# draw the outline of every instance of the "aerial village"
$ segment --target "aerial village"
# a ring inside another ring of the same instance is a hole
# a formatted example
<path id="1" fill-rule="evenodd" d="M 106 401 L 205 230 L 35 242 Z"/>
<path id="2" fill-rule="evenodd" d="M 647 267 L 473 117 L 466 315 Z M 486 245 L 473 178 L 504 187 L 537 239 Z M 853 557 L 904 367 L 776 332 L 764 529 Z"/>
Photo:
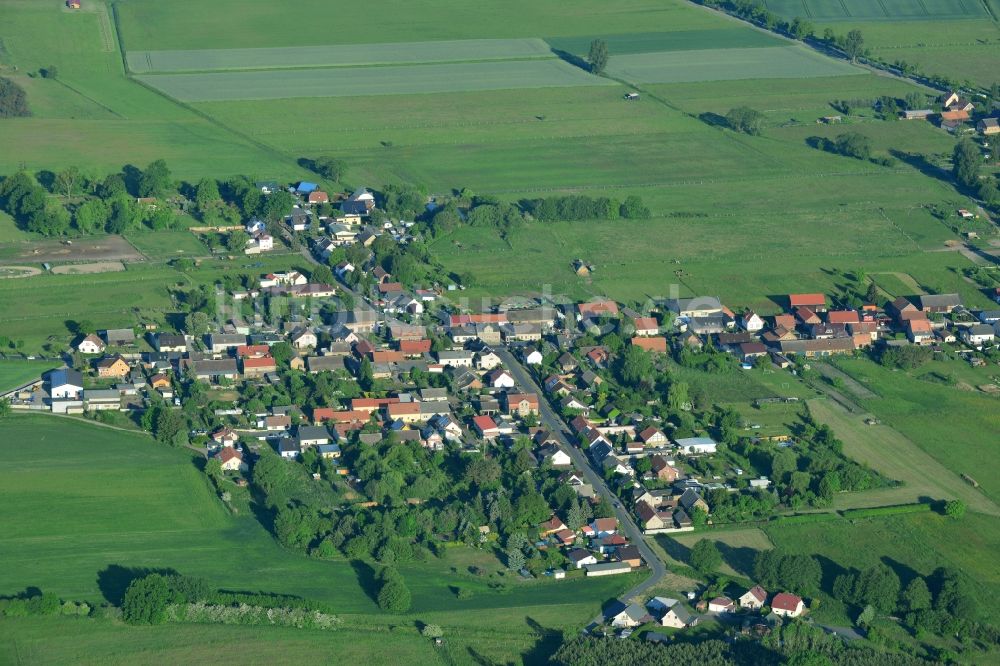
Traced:
<path id="1" fill-rule="evenodd" d="M 185 430 L 173 438 L 217 463 L 231 483 L 244 486 L 261 454 L 274 453 L 290 465 L 304 465 L 315 479 L 330 478 L 363 500 L 366 484 L 352 464 L 361 449 L 388 444 L 481 459 L 516 450 L 525 472 L 555 478 L 571 511 L 549 502 L 528 535 L 533 551 L 546 553 L 543 569 L 517 561 L 519 576 L 609 576 L 646 567 L 644 535 L 693 531 L 717 521 L 767 517 L 781 506 L 797 508 L 829 500 L 820 475 L 801 483 L 774 477 L 745 448 L 754 446 L 772 461 L 786 449 L 817 456 L 824 429 L 805 434 L 758 435 L 747 420 L 712 409 L 712 396 L 690 394 L 686 385 L 661 379 L 664 359 L 699 367 L 732 367 L 738 372 L 802 373 L 814 359 L 885 349 L 918 348 L 956 354 L 980 365 L 1000 334 L 1000 310 L 969 311 L 958 294 L 929 294 L 883 302 L 843 302 L 821 293 L 788 293 L 783 312 L 763 317 L 751 310 L 730 308 L 711 295 L 654 301 L 641 308 L 602 299 L 579 302 L 549 298 L 524 298 L 478 311 L 453 306 L 461 287 L 451 284 L 413 285 L 398 281 L 369 249 L 380 236 L 407 243 L 407 222 L 370 223 L 377 198 L 365 188 L 339 200 L 334 214 L 320 217 L 315 208 L 331 200 L 312 183 L 290 187 L 299 202 L 278 233 L 305 238 L 316 273 L 337 278 L 318 280 L 300 269 L 260 274 L 256 285 L 225 294 L 229 309 L 218 310 L 202 331 L 144 323 L 131 328 L 82 331 L 64 366 L 6 395 L 13 408 L 101 418 L 102 411 L 132 414 L 148 428 L 157 429 L 140 415 L 172 411 L 184 415 Z M 660 596 L 610 612 L 607 624 L 624 632 L 650 621 L 672 628 L 694 627 L 705 616 L 751 617 L 748 625 L 764 632 L 781 616 L 797 617 L 808 610 L 798 590 L 767 591 L 757 584 L 730 597 L 693 589 L 680 600 Z M 843 491 L 879 484 L 878 476 L 843 457 L 833 457 Z M 274 238 L 261 222 L 248 223 L 248 254 L 270 250 Z M 345 246 L 361 260 L 329 262 Z M 483 524 L 477 538 L 498 538 Z M 278 188 L 277 183 L 260 183 L 264 195 Z"/>

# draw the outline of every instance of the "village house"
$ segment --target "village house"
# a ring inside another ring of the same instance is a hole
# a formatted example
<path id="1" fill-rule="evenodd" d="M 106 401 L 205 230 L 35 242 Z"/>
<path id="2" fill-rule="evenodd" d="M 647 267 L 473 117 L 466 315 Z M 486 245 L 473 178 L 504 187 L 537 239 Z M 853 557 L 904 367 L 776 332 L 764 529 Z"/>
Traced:
<path id="1" fill-rule="evenodd" d="M 496 422 L 489 416 L 482 415 L 472 418 L 473 427 L 482 439 L 494 439 L 499 436 L 500 432 Z"/>
<path id="2" fill-rule="evenodd" d="M 809 293 L 807 294 L 791 294 L 788 296 L 789 304 L 789 309 L 793 311 L 799 308 L 806 308 L 815 312 L 826 311 L 826 298 L 824 294 L 818 293 Z"/>
<path id="3" fill-rule="evenodd" d="M 633 603 L 611 616 L 610 621 L 611 626 L 618 628 L 632 628 L 637 627 L 652 619 L 644 608 L 638 604 Z"/>
<path id="4" fill-rule="evenodd" d="M 571 562 L 575 569 L 582 569 L 587 565 L 596 564 L 598 561 L 594 554 L 590 551 L 580 548 L 578 548 L 571 551 L 566 554 L 567 559 Z"/>
<path id="5" fill-rule="evenodd" d="M 993 341 L 995 337 L 995 331 L 994 327 L 986 324 L 978 324 L 967 328 L 962 331 L 961 336 L 964 341 L 971 346 L 978 347 Z"/>
<path id="6" fill-rule="evenodd" d="M 210 433 L 210 439 L 216 444 L 225 447 L 233 447 L 238 443 L 239 437 L 233 429 L 227 426 L 223 426 Z"/>
<path id="7" fill-rule="evenodd" d="M 717 443 L 709 437 L 697 437 L 683 438 L 676 440 L 676 445 L 680 451 L 691 455 L 706 454 L 712 454 L 716 453 L 717 447 Z"/>
<path id="8" fill-rule="evenodd" d="M 522 418 L 532 414 L 537 416 L 539 412 L 539 399 L 536 393 L 504 393 L 504 398 L 506 413 L 510 415 L 516 415 Z"/>
<path id="9" fill-rule="evenodd" d="M 117 346 L 132 345 L 135 341 L 135 333 L 133 329 L 128 328 L 122 329 L 107 329 L 100 332 L 102 337 L 109 346 Z"/>
<path id="10" fill-rule="evenodd" d="M 735 611 L 735 606 L 733 601 L 729 598 L 724 596 L 720 596 L 709 601 L 708 606 L 708 611 L 716 613 L 730 613 Z"/>
<path id="11" fill-rule="evenodd" d="M 660 621 L 661 626 L 681 629 L 689 627 L 696 626 L 698 622 L 698 618 L 686 608 L 679 603 L 671 606 L 661 618 Z"/>
<path id="12" fill-rule="evenodd" d="M 765 325 L 763 319 L 752 310 L 747 310 L 741 315 L 739 322 L 741 327 L 748 332 L 754 333 L 763 329 Z"/>
<path id="13" fill-rule="evenodd" d="M 501 368 L 497 368 L 487 373 L 484 379 L 486 385 L 495 388 L 513 388 L 516 383 L 513 377 L 506 371 Z"/>
<path id="14" fill-rule="evenodd" d="M 247 471 L 248 467 L 244 460 L 242 451 L 230 446 L 224 446 L 215 457 L 220 461 L 222 471 L 236 471 L 243 472 Z"/>
<path id="15" fill-rule="evenodd" d="M 492 370 L 502 365 L 502 361 L 501 357 L 490 349 L 486 348 L 478 353 L 475 360 L 476 367 L 481 370 Z"/>
<path id="16" fill-rule="evenodd" d="M 461 368 L 462 367 L 469 368 L 473 367 L 474 353 L 466 350 L 458 350 L 456 351 L 441 351 L 437 353 L 438 362 L 447 367 Z"/>
<path id="17" fill-rule="evenodd" d="M 277 371 L 277 366 L 275 360 L 269 356 L 261 357 L 246 357 L 241 360 L 241 367 L 243 375 L 248 378 L 259 377 Z"/>
<path id="18" fill-rule="evenodd" d="M 546 446 L 538 451 L 543 460 L 547 462 L 553 467 L 566 467 L 572 465 L 572 460 L 568 453 L 567 453 L 557 446 Z"/>
<path id="19" fill-rule="evenodd" d="M 644 337 L 645 336 L 656 336 L 659 332 L 659 325 L 654 317 L 636 317 L 633 321 L 636 336 Z"/>
<path id="20" fill-rule="evenodd" d="M 638 434 L 638 439 L 646 446 L 652 448 L 659 448 L 667 445 L 669 440 L 662 431 L 654 427 L 650 426 L 645 429 Z"/>
<path id="21" fill-rule="evenodd" d="M 313 446 L 318 446 L 330 443 L 330 434 L 325 426 L 314 426 L 304 425 L 298 427 L 296 441 L 302 449 Z"/>
<path id="22" fill-rule="evenodd" d="M 172 334 L 160 333 L 155 336 L 155 347 L 158 352 L 180 352 L 182 353 L 187 351 L 187 342 L 185 336 Z"/>
<path id="23" fill-rule="evenodd" d="M 318 341 L 316 334 L 308 328 L 298 328 L 289 335 L 289 340 L 293 347 L 297 349 L 303 349 L 316 348 Z"/>
<path id="24" fill-rule="evenodd" d="M 120 356 L 115 356 L 100 360 L 96 365 L 97 375 L 102 378 L 123 378 L 129 375 L 131 369 L 128 363 Z"/>
<path id="25" fill-rule="evenodd" d="M 763 607 L 767 599 L 767 593 L 761 586 L 756 585 L 751 588 L 738 599 L 739 606 L 746 609 L 759 610 Z"/>
<path id="26" fill-rule="evenodd" d="M 723 313 L 723 307 L 719 298 L 708 296 L 703 296 L 694 298 L 672 299 L 667 301 L 666 306 L 679 317 L 691 319 L 696 318 L 710 317 Z"/>
<path id="27" fill-rule="evenodd" d="M 793 594 L 783 592 L 775 595 L 771 603 L 771 608 L 773 613 L 779 616 L 786 617 L 799 617 L 804 611 L 804 603 L 801 598 Z"/>
<path id="28" fill-rule="evenodd" d="M 647 337 L 642 337 L 636 336 L 631 339 L 630 343 L 635 346 L 650 352 L 659 353 L 666 353 L 667 349 L 667 345 L 666 338 L 661 336 Z"/>
<path id="29" fill-rule="evenodd" d="M 208 347 L 214 353 L 221 353 L 241 346 L 245 346 L 247 342 L 246 336 L 237 334 L 221 333 L 215 333 L 208 336 Z"/>
<path id="30" fill-rule="evenodd" d="M 927 313 L 950 313 L 956 308 L 962 306 L 962 300 L 959 294 L 925 294 L 917 297 L 920 309 Z"/>
<path id="31" fill-rule="evenodd" d="M 102 353 L 106 347 L 105 343 L 96 335 L 90 333 L 77 344 L 77 351 L 83 354 L 95 354 Z"/>

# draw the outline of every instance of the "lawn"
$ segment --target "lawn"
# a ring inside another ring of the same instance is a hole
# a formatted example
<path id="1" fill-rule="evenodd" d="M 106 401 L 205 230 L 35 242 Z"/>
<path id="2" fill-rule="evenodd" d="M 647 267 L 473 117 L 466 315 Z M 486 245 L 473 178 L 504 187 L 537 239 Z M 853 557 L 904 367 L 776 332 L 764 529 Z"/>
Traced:
<path id="1" fill-rule="evenodd" d="M 58 362 L 46 361 L 14 360 L 4 359 L 0 361 L 0 392 L 16 388 L 28 382 L 39 378 L 41 374 L 58 366 Z"/>
<path id="2" fill-rule="evenodd" d="M 984 493 L 995 501 L 1000 497 L 1000 476 L 990 471 L 1000 469 L 1000 450 L 995 446 L 996 434 L 1000 429 L 1000 415 L 997 398 L 982 393 L 967 385 L 950 385 L 924 378 L 925 373 L 939 369 L 948 376 L 948 364 L 932 362 L 916 372 L 892 371 L 864 359 L 841 359 L 835 364 L 881 397 L 861 402 L 863 406 L 914 443 L 945 467 L 958 474 L 968 474 L 980 483 Z"/>
<path id="3" fill-rule="evenodd" d="M 217 500 L 189 452 L 164 447 L 144 435 L 125 433 L 58 417 L 14 415 L 0 424 L 0 483 L 5 496 L 0 516 L 6 528 L 0 556 L 7 565 L 0 574 L 0 593 L 13 593 L 33 585 L 67 598 L 98 602 L 117 599 L 132 569 L 169 568 L 206 579 L 223 589 L 272 591 L 323 600 L 358 624 L 385 629 L 388 623 L 413 627 L 414 620 L 435 621 L 468 633 L 468 645 L 474 645 L 480 634 L 497 633 L 484 643 L 506 660 L 533 648 L 538 638 L 527 617 L 546 628 L 566 629 L 584 624 L 603 602 L 636 582 L 642 576 L 527 582 L 509 579 L 504 593 L 487 588 L 492 577 L 476 577 L 467 572 L 460 556 L 400 567 L 414 596 L 411 614 L 401 617 L 380 616 L 370 596 L 371 567 L 342 561 L 321 561 L 283 550 L 251 515 L 230 515 Z M 495 617 L 520 618 L 501 631 L 489 622 Z M 458 599 L 451 588 L 458 585 L 472 593 L 472 599 Z M 33 441 L 32 447 L 16 446 L 15 442 Z"/>
<path id="4" fill-rule="evenodd" d="M 127 56 L 128 69 L 134 73 L 173 72 L 245 69 L 257 69 L 371 65 L 514 59 L 538 57 L 550 58 L 555 57 L 545 41 L 535 38 L 523 39 L 490 39 L 378 44 L 363 44 L 261 48 L 174 50 L 170 51 L 128 51 Z"/>
<path id="5" fill-rule="evenodd" d="M 700 541 L 704 539 L 714 541 L 723 557 L 723 566 L 719 569 L 726 575 L 752 577 L 753 559 L 757 552 L 770 549 L 772 545 L 768 535 L 760 528 L 751 528 L 728 530 L 708 530 L 674 536 L 656 536 L 657 540 L 674 559 L 684 564 L 688 564 L 691 549 Z"/>
<path id="6" fill-rule="evenodd" d="M 804 46 L 780 46 L 764 48 L 740 48 L 674 51 L 618 55 L 612 55 L 606 69 L 610 76 L 634 83 L 667 83 L 751 79 L 823 77 L 865 73 L 860 68 L 823 56 Z"/>
<path id="7" fill-rule="evenodd" d="M 142 232 L 130 234 L 127 240 L 150 259 L 168 259 L 180 256 L 202 257 L 210 254 L 208 249 L 195 234 L 187 231 L 160 231 L 156 232 Z"/>

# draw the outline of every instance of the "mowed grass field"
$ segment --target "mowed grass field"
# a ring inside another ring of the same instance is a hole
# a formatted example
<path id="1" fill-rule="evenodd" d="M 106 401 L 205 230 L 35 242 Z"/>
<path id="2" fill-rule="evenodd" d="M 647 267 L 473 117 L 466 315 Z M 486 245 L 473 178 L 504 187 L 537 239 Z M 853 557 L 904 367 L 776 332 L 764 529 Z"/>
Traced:
<path id="1" fill-rule="evenodd" d="M 971 510 L 996 517 L 1000 515 L 1000 506 L 962 479 L 955 473 L 889 425 L 866 425 L 862 416 L 851 414 L 830 400 L 810 400 L 808 404 L 809 411 L 816 422 L 829 425 L 843 442 L 845 455 L 870 467 L 889 479 L 904 483 L 901 487 L 838 495 L 834 502 L 837 509 L 844 509 L 910 503 L 928 499 L 935 500 L 962 499 Z"/>
<path id="2" fill-rule="evenodd" d="M 988 86 L 997 80 L 1000 66 L 1000 29 L 995 21 L 1000 5 L 996 0 L 896 0 L 878 2 L 859 0 L 765 0 L 769 9 L 788 18 L 803 17 L 843 35 L 853 29 L 860 29 L 873 55 L 890 63 L 901 61 L 917 66 L 923 73 L 936 76 L 945 76 L 956 81 L 968 80 L 979 86 Z"/>
<path id="3" fill-rule="evenodd" d="M 45 372 L 59 366 L 59 362 L 47 361 L 15 360 L 0 359 L 0 392 L 13 389 L 39 378 Z"/>
<path id="4" fill-rule="evenodd" d="M 827 58 L 804 46 L 779 46 L 764 48 L 733 48 L 645 53 L 611 56 L 607 69 L 609 75 L 635 84 L 652 83 L 693 82 L 746 79 L 791 78 L 795 79 L 865 73 L 864 71 L 847 63 Z"/>
<path id="5" fill-rule="evenodd" d="M 406 635 L 413 636 L 416 620 L 442 624 L 462 651 L 479 643 L 484 655 L 505 662 L 534 647 L 541 639 L 538 626 L 555 632 L 585 624 L 603 602 L 636 582 L 637 576 L 562 581 L 509 582 L 504 594 L 488 589 L 486 579 L 468 575 L 462 548 L 440 560 L 400 567 L 414 596 L 412 611 L 403 617 L 378 614 L 365 574 L 347 561 L 321 561 L 283 550 L 251 515 L 230 515 L 215 497 L 190 452 L 162 446 L 145 435 L 126 433 L 60 417 L 15 415 L 0 423 L 0 481 L 4 499 L 0 515 L 7 531 L 0 545 L 0 556 L 7 565 L 0 574 L 0 591 L 8 595 L 33 585 L 67 598 L 100 602 L 118 597 L 131 569 L 172 568 L 186 574 L 203 577 L 221 589 L 274 591 L 325 601 L 345 616 L 345 621 L 383 632 L 372 636 L 364 632 L 354 639 L 370 648 L 385 639 L 389 624 L 407 627 Z M 448 585 L 459 585 L 473 593 L 471 599 L 459 600 Z M 498 562 L 485 552 L 467 551 L 474 562 Z M 165 646 L 155 640 L 147 648 L 158 652 Z M 57 643 L 49 650 L 71 649 L 68 643 Z M 20 635 L 20 629 L 4 629 L 7 637 Z"/>
<path id="6" fill-rule="evenodd" d="M 932 362 L 912 372 L 891 371 L 868 361 L 857 359 L 841 359 L 836 361 L 836 366 L 880 396 L 874 399 L 860 401 L 862 406 L 917 445 L 944 466 L 957 474 L 967 474 L 980 483 L 982 491 L 995 503 L 1000 495 L 1000 477 L 993 471 L 1000 468 L 1000 452 L 996 445 L 1000 424 L 1000 405 L 997 398 L 974 389 L 970 383 L 957 380 L 956 385 L 948 385 L 937 380 L 931 372 L 953 377 L 957 374 L 948 364 Z M 988 378 L 983 375 L 977 383 L 988 383 Z"/>
<path id="7" fill-rule="evenodd" d="M 471 63 L 399 66 L 281 70 L 187 74 L 168 74 L 146 75 L 138 78 L 173 98 L 186 102 L 259 99 L 288 99 L 298 97 L 449 93 L 511 88 L 525 89 L 567 86 L 612 86 L 614 82 L 593 76 L 579 68 L 557 59 L 533 59 Z"/>
<path id="8" fill-rule="evenodd" d="M 0 35 L 9 63 L 18 67 L 12 78 L 26 89 L 33 117 L 9 119 L 0 124 L 0 173 L 9 174 L 20 168 L 56 170 L 72 165 L 101 177 L 130 163 L 143 167 L 154 159 L 165 158 L 177 177 L 192 178 L 254 172 L 261 177 L 285 177 L 292 179 L 305 173 L 291 158 L 272 149 L 256 145 L 230 130 L 190 111 L 126 78 L 117 45 L 115 25 L 100 2 L 91 3 L 87 11 L 66 12 L 61 2 L 27 2 L 20 0 L 0 0 Z M 58 69 L 57 80 L 27 76 L 52 65 Z"/>
<path id="9" fill-rule="evenodd" d="M 416 63 L 506 59 L 537 57 L 555 58 L 547 42 L 537 38 L 520 39 L 483 39 L 377 44 L 363 44 L 260 48 L 173 50 L 167 51 L 127 51 L 126 60 L 131 72 L 138 73 L 254 69 L 376 65 L 407 62 Z"/>

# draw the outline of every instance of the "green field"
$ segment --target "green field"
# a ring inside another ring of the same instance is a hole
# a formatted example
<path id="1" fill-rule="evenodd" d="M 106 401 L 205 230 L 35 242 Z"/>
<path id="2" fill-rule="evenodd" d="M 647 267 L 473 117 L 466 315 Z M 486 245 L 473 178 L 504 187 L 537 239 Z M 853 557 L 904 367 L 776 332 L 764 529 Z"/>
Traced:
<path id="1" fill-rule="evenodd" d="M 764 48 L 733 48 L 612 55 L 607 69 L 608 75 L 634 83 L 679 83 L 747 79 L 792 78 L 796 79 L 865 73 L 860 68 L 822 56 L 804 46 L 780 46 Z"/>
<path id="2" fill-rule="evenodd" d="M 553 49 L 581 56 L 586 56 L 593 39 L 601 39 L 607 44 L 609 53 L 614 55 L 671 51 L 702 50 L 707 44 L 719 49 L 728 48 L 772 47 L 786 45 L 786 41 L 763 32 L 731 27 L 720 27 L 711 29 L 693 30 L 679 30 L 672 32 L 631 32 L 623 34 L 597 34 L 550 38 L 546 40 Z"/>
<path id="3" fill-rule="evenodd" d="M 958 568 L 976 582 L 971 586 L 980 601 L 979 608 L 994 623 L 998 617 L 996 606 L 988 601 L 1000 591 L 1000 567 L 994 553 L 1000 545 L 1000 532 L 996 518 L 971 514 L 958 521 L 930 513 L 852 521 L 831 521 L 809 524 L 788 525 L 778 524 L 766 527 L 765 531 L 775 546 L 787 551 L 818 556 L 824 569 L 823 588 L 828 594 L 834 577 L 848 567 L 862 569 L 881 561 L 896 570 L 905 585 L 914 574 L 927 575 L 940 565 Z M 843 619 L 836 617 L 840 606 L 835 600 L 826 599 L 820 610 L 829 621 L 837 622 Z"/>
<path id="4" fill-rule="evenodd" d="M 174 98 L 187 102 L 268 99 L 289 99 L 299 97 L 341 97 L 374 95 L 445 93 L 514 88 L 540 88 L 561 86 L 614 85 L 611 81 L 595 77 L 579 68 L 557 59 L 538 59 L 471 63 L 375 67 L 353 67 L 194 74 L 163 74 L 139 76 L 140 80 Z"/>
<path id="5" fill-rule="evenodd" d="M 970 384 L 956 379 L 956 385 L 947 385 L 933 379 L 932 372 L 954 377 L 958 374 L 950 365 L 943 362 L 933 362 L 915 371 L 907 372 L 892 371 L 865 360 L 841 359 L 835 364 L 877 394 L 878 398 L 861 401 L 862 406 L 913 442 L 944 466 L 957 474 L 968 474 L 981 484 L 982 491 L 995 502 L 1000 496 L 1000 477 L 990 471 L 1000 467 L 1000 452 L 995 445 L 997 433 L 1000 429 L 1000 415 L 997 398 L 978 391 Z M 984 372 L 976 383 L 989 383 Z"/>
<path id="6" fill-rule="evenodd" d="M 131 569 L 172 568 L 189 575 L 200 576 L 223 589 L 281 592 L 326 601 L 353 623 L 384 631 L 390 623 L 412 628 L 416 619 L 449 627 L 459 645 L 481 643 L 486 654 L 506 660 L 534 647 L 539 638 L 528 617 L 547 629 L 562 630 L 583 624 L 605 600 L 637 581 L 635 576 L 567 581 L 510 582 L 503 594 L 487 588 L 487 580 L 465 572 L 469 561 L 497 572 L 503 567 L 486 552 L 458 549 L 441 560 L 401 566 L 414 598 L 412 612 L 404 617 L 379 615 L 361 574 L 352 562 L 315 560 L 280 548 L 252 515 L 230 515 L 215 497 L 189 452 L 163 447 L 144 435 L 119 432 L 80 422 L 56 417 L 17 415 L 0 423 L 0 480 L 8 497 L 0 512 L 6 530 L 0 556 L 7 565 L 0 574 L 0 591 L 7 595 L 33 585 L 71 599 L 99 602 L 118 597 Z M 448 586 L 460 585 L 473 593 L 472 599 L 458 600 Z M 504 627 L 491 626 L 491 619 L 504 618 Z M 378 642 L 378 634 L 360 640 Z M 16 444 L 31 440 L 31 448 Z"/>
<path id="7" fill-rule="evenodd" d="M 127 62 L 130 72 L 137 73 L 254 69 L 379 65 L 397 63 L 425 63 L 484 60 L 520 59 L 535 57 L 554 57 L 548 45 L 542 39 L 490 39 L 378 44 L 364 44 L 260 48 L 175 50 L 167 51 L 128 51 Z"/>
<path id="8" fill-rule="evenodd" d="M 131 0 L 117 6 L 127 50 L 205 49 L 207 44 L 214 48 L 277 47 L 305 45 L 409 42 L 437 40 L 527 38 L 630 33 L 638 27 L 645 31 L 665 30 L 676 31 L 726 28 L 733 26 L 705 12 L 695 11 L 679 0 L 623 0 L 613 3 L 591 0 L 576 2 L 571 13 L 560 0 L 511 0 L 502 4 L 455 2 L 401 4 L 392 0 L 340 0 L 336 4 L 319 0 L 302 0 L 291 5 L 282 2 L 245 4 L 236 0 L 216 0 L 208 4 L 195 0 L 175 0 L 167 4 L 149 0 Z M 378 31 L 351 28 L 345 18 L 378 16 Z M 197 14 L 199 21 L 189 20 Z"/>
<path id="9" fill-rule="evenodd" d="M 835 506 L 840 509 L 911 503 L 929 499 L 936 500 L 961 499 L 973 510 L 996 517 L 1000 515 L 1000 506 L 966 482 L 940 462 L 888 425 L 866 425 L 862 416 L 850 414 L 840 406 L 828 400 L 813 400 L 808 403 L 810 413 L 816 422 L 828 424 L 843 442 L 845 455 L 869 466 L 887 478 L 901 482 L 903 486 L 855 493 L 846 493 L 836 497 Z"/>
<path id="10" fill-rule="evenodd" d="M 772 11 L 789 18 L 800 17 L 816 21 L 834 21 L 848 18 L 862 20 L 884 20 L 888 21 L 919 18 L 925 20 L 934 20 L 976 17 L 988 18 L 988 12 L 980 0 L 882 0 L 875 2 L 868 0 L 765 0 L 765 5 Z"/>
<path id="11" fill-rule="evenodd" d="M 209 255 L 209 250 L 199 239 L 195 234 L 187 231 L 162 231 L 158 232 L 143 232 L 128 235 L 128 241 L 135 246 L 138 250 L 151 259 L 168 259 L 180 256 L 200 257 Z"/>
<path id="12" fill-rule="evenodd" d="M 58 362 L 49 361 L 13 360 L 1 359 L 0 364 L 0 392 L 16 388 L 28 382 L 39 378 L 41 374 L 60 365 Z"/>

